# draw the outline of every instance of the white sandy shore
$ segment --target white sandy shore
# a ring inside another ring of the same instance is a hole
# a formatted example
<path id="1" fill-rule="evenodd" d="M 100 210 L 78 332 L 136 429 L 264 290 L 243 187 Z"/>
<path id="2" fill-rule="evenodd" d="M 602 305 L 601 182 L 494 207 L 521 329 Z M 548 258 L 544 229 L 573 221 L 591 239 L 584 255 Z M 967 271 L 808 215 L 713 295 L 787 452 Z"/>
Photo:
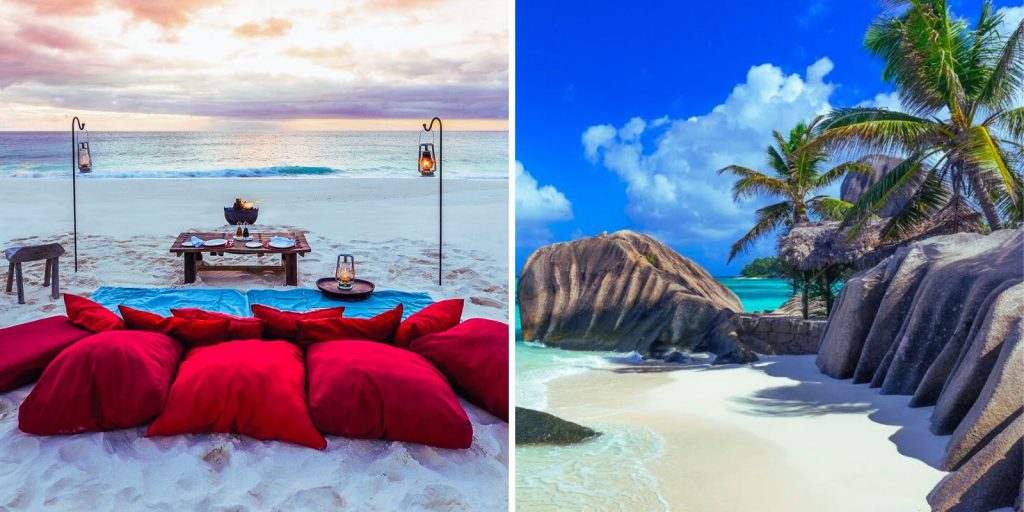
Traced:
<path id="1" fill-rule="evenodd" d="M 465 316 L 508 320 L 508 182 L 503 180 L 445 180 L 445 283 L 437 287 L 437 181 L 428 179 L 87 179 L 78 181 L 79 273 L 71 271 L 71 180 L 0 178 L 0 248 L 26 243 L 62 242 L 69 254 L 62 259 L 62 291 L 87 295 L 100 286 L 159 286 L 237 288 L 283 288 L 283 274 L 203 273 L 194 285 L 182 285 L 182 260 L 167 252 L 173 237 L 182 231 L 224 229 L 223 208 L 239 197 L 262 200 L 258 229 L 304 230 L 314 252 L 299 260 L 300 286 L 311 287 L 317 278 L 333 275 L 336 254 L 344 252 L 356 255 L 358 276 L 375 281 L 380 289 L 427 291 L 435 298 L 467 298 Z M 466 403 L 474 425 L 474 444 L 468 451 L 440 450 L 414 445 L 333 438 L 326 452 L 228 435 L 196 435 L 167 440 L 142 439 L 138 430 L 49 438 L 24 435 L 17 430 L 17 409 L 29 386 L 0 396 L 0 509 L 34 510 L 51 503 L 58 510 L 152 509 L 157 510 L 319 510 L 337 508 L 339 503 L 356 510 L 488 510 L 508 508 L 508 424 Z M 41 284 L 42 264 L 26 266 L 27 305 L 17 305 L 14 293 L 0 297 L 0 327 L 64 312 L 61 300 L 51 300 Z"/>
<path id="2" fill-rule="evenodd" d="M 652 506 L 656 511 L 666 503 L 671 510 L 731 511 L 744 510 L 800 512 L 805 511 L 928 511 L 925 496 L 945 473 L 935 468 L 948 437 L 933 436 L 927 429 L 931 408 L 908 409 L 909 396 L 880 396 L 876 390 L 820 375 L 811 356 L 770 356 L 753 365 L 716 367 L 695 364 L 676 371 L 656 371 L 645 365 L 618 365 L 558 379 L 550 383 L 549 411 L 568 420 L 615 429 L 650 428 L 660 439 L 658 451 L 643 464 L 655 475 L 662 504 Z"/>

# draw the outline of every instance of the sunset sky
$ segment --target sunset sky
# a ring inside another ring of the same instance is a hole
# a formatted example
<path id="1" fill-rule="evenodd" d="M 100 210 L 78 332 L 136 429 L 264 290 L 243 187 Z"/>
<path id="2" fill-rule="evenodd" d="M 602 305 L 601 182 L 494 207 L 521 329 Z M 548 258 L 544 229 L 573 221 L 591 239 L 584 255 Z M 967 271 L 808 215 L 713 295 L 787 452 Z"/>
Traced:
<path id="1" fill-rule="evenodd" d="M 365 2 L 288 1 L 280 3 L 225 0 L 161 0 L 142 2 L 123 0 L 39 0 L 31 2 L 0 0 L 0 130 L 64 130 L 73 114 L 81 115 L 96 130 L 272 130 L 406 129 L 438 114 L 450 129 L 508 129 L 508 3 L 470 0 L 372 0 Z"/>

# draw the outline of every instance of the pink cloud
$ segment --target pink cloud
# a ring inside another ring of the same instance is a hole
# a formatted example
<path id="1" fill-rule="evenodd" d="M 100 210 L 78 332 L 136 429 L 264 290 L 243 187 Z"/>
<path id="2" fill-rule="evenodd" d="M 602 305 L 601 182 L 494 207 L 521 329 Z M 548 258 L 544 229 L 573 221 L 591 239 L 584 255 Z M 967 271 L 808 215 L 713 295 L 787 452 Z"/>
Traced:
<path id="1" fill-rule="evenodd" d="M 39 46 L 57 50 L 68 51 L 92 48 L 92 43 L 73 32 L 55 26 L 31 23 L 26 23 L 18 28 L 16 35 L 17 39 L 30 45 Z"/>
<path id="2" fill-rule="evenodd" d="M 253 38 L 262 37 L 276 37 L 284 35 L 292 26 L 291 22 L 285 19 L 272 17 L 259 21 L 254 21 L 246 23 L 237 27 L 234 32 L 236 35 Z"/>
<path id="3" fill-rule="evenodd" d="M 149 21 L 163 28 L 170 28 L 180 26 L 187 23 L 192 13 L 221 2 L 223 0 L 149 0 L 145 1 L 131 0 L 115 0 L 115 5 L 121 9 L 131 13 L 134 18 Z"/>

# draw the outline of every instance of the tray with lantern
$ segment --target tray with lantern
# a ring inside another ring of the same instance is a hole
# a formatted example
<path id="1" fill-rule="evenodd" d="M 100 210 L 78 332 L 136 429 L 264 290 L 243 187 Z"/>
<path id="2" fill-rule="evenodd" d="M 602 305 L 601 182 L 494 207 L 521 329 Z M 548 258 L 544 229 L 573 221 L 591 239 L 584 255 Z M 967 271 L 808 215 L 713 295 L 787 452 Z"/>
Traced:
<path id="1" fill-rule="evenodd" d="M 360 301 L 369 298 L 375 289 L 375 285 L 369 281 L 355 278 L 355 270 L 354 257 L 350 254 L 340 254 L 337 259 L 335 277 L 322 278 L 317 281 L 317 287 L 325 297 L 333 300 L 350 301 Z"/>

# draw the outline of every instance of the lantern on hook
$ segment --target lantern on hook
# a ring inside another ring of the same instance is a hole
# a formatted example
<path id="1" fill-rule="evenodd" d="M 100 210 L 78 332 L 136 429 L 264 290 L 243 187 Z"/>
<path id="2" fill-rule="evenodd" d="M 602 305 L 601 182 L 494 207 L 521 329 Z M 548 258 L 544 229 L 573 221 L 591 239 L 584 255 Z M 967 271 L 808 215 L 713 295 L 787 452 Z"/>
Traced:
<path id="1" fill-rule="evenodd" d="M 85 131 L 87 137 L 87 141 L 79 141 L 78 154 L 77 162 L 79 171 L 84 174 L 92 172 L 92 165 L 91 156 L 88 138 L 88 131 Z"/>
<path id="2" fill-rule="evenodd" d="M 434 144 L 432 143 L 420 143 L 418 153 L 419 157 L 418 164 L 418 170 L 422 178 L 423 177 L 430 177 L 434 176 L 436 168 L 436 159 L 434 149 Z"/>

